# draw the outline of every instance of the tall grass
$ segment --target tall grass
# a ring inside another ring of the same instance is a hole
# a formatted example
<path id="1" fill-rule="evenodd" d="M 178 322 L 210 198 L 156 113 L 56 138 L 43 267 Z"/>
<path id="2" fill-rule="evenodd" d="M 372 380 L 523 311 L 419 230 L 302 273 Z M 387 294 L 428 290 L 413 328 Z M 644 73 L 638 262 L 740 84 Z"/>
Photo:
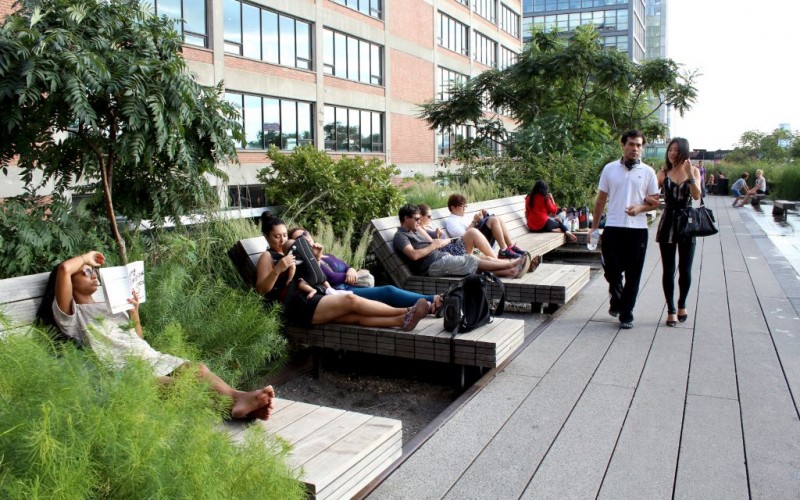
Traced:
<path id="1" fill-rule="evenodd" d="M 322 222 L 318 224 L 313 234 L 315 242 L 322 244 L 325 248 L 325 252 L 333 255 L 348 263 L 352 267 L 358 269 L 364 267 L 365 260 L 367 251 L 372 238 L 370 231 L 364 231 L 358 239 L 354 238 L 355 230 L 351 224 L 340 237 L 336 237 L 332 224 Z M 351 242 L 355 242 L 355 248 L 353 247 Z"/>
<path id="2" fill-rule="evenodd" d="M 769 190 L 769 197 L 775 199 L 800 200 L 800 162 L 796 161 L 778 163 L 766 161 L 753 161 L 745 163 L 724 162 L 707 169 L 711 173 L 716 173 L 719 169 L 730 179 L 729 186 L 745 172 L 749 173 L 748 183 L 752 188 L 755 178 L 755 171 L 759 169 L 763 170 Z"/>
<path id="3" fill-rule="evenodd" d="M 250 436 L 241 446 L 233 444 L 221 429 L 220 405 L 209 388 L 189 372 L 167 387 L 160 386 L 148 368 L 136 363 L 112 374 L 98 363 L 89 351 L 82 351 L 69 344 L 54 347 L 42 332 L 34 330 L 30 336 L 13 336 L 0 342 L 0 498 L 302 498 L 304 489 L 285 464 L 287 449 L 283 444 L 259 432 L 257 425 L 249 430 Z"/>
<path id="4" fill-rule="evenodd" d="M 461 194 L 471 202 L 475 202 L 505 197 L 514 194 L 505 191 L 496 183 L 475 178 L 470 179 L 465 183 L 450 183 L 446 181 L 427 179 L 420 177 L 415 177 L 416 182 L 405 190 L 406 202 L 414 204 L 424 203 L 433 208 L 446 207 L 449 195 L 456 193 Z"/>

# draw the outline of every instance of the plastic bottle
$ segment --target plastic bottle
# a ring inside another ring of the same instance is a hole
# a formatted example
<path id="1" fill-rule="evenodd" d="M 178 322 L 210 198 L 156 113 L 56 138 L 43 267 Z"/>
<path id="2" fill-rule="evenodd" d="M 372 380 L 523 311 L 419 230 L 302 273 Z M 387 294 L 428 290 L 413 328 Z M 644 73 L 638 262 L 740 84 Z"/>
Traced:
<path id="1" fill-rule="evenodd" d="M 589 241 L 587 245 L 588 250 L 594 251 L 597 247 L 599 242 L 600 236 L 599 230 L 596 229 L 591 232 L 590 236 Z"/>

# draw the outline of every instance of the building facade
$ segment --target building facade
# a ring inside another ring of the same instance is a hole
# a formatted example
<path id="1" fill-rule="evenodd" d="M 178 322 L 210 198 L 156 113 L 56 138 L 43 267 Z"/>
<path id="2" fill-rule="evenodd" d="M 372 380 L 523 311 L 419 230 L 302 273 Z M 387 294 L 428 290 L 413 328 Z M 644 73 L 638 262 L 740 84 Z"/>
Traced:
<path id="1" fill-rule="evenodd" d="M 208 86 L 224 80 L 227 99 L 241 107 L 246 138 L 239 151 L 240 166 L 229 168 L 229 185 L 237 187 L 235 198 L 245 193 L 258 198 L 256 173 L 268 163 L 264 151 L 272 144 L 287 152 L 303 144 L 311 144 L 335 157 L 345 154 L 377 157 L 400 168 L 404 175 L 431 174 L 457 137 L 470 133 L 466 130 L 433 131 L 419 118 L 420 104 L 435 98 L 446 98 L 451 82 L 461 82 L 488 69 L 512 64 L 522 47 L 522 5 L 520 0 L 153 0 L 156 12 L 176 19 L 176 27 L 185 38 L 183 54 L 198 81 Z M 0 197 L 16 194 L 19 184 L 13 175 L 0 180 Z M 514 122 L 500 115 L 511 129 Z M 233 199 L 235 205 L 246 201 Z"/>

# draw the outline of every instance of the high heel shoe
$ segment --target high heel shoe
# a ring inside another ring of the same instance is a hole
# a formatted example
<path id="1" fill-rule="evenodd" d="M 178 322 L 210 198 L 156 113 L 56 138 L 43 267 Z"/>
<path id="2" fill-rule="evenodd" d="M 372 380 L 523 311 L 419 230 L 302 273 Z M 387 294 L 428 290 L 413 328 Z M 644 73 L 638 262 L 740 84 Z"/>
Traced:
<path id="1" fill-rule="evenodd" d="M 674 319 L 670 319 L 670 316 L 673 316 L 677 314 L 674 312 L 668 312 L 667 320 L 666 321 L 666 325 L 669 327 L 675 327 L 677 323 L 678 322 Z"/>
<path id="2" fill-rule="evenodd" d="M 688 313 L 683 313 L 685 314 L 678 314 L 677 317 L 678 321 L 681 322 L 686 322 L 688 318 Z"/>

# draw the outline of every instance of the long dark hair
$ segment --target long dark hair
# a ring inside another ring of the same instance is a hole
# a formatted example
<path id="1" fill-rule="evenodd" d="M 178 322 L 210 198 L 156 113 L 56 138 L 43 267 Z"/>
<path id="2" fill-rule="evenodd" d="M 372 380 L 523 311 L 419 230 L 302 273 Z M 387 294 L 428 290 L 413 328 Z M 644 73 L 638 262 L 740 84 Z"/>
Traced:
<path id="1" fill-rule="evenodd" d="M 534 197 L 539 194 L 546 198 L 548 193 L 548 187 L 547 183 L 543 180 L 537 180 L 534 185 L 529 195 L 529 205 L 532 209 L 534 205 Z"/>
<path id="2" fill-rule="evenodd" d="M 266 238 L 275 226 L 281 225 L 285 225 L 285 222 L 281 219 L 277 217 L 272 215 L 269 211 L 264 211 L 261 216 L 261 229 L 262 233 Z"/>
<path id="3" fill-rule="evenodd" d="M 690 147 L 688 141 L 684 138 L 672 138 L 667 147 L 667 151 L 665 154 L 665 166 L 667 171 L 684 163 L 690 156 Z M 677 144 L 678 148 L 675 165 L 672 164 L 669 159 L 669 149 L 673 144 Z"/>
<path id="4" fill-rule="evenodd" d="M 56 297 L 56 283 L 58 275 L 58 265 L 50 273 L 46 287 L 39 306 L 36 313 L 35 325 L 44 329 L 49 330 L 54 338 L 59 339 L 63 339 L 67 338 L 56 325 L 53 313 L 53 307 Z"/>

